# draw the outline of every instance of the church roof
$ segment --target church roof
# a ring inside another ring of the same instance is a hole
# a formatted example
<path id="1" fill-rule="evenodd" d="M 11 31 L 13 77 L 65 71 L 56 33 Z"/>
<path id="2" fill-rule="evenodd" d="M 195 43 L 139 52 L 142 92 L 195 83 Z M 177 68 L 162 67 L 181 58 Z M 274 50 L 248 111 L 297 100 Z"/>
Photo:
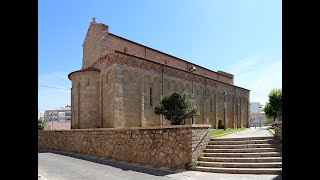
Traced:
<path id="1" fill-rule="evenodd" d="M 168 56 L 172 57 L 176 59 L 187 63 L 191 65 L 197 66 L 201 68 L 209 71 L 215 73 L 217 73 L 223 76 L 233 79 L 234 77 L 234 75 L 223 71 L 217 70 L 219 71 L 214 71 L 212 70 L 199 65 L 188 61 L 172 55 L 161 51 L 147 46 L 131 40 L 125 38 L 114 34 L 109 32 L 109 35 L 111 35 L 121 39 L 138 45 L 155 51 Z"/>
<path id="2" fill-rule="evenodd" d="M 94 67 L 89 67 L 84 69 L 83 69 L 71 72 L 68 76 L 68 77 L 71 81 L 70 76 L 71 74 L 79 72 L 93 71 L 97 71 L 100 72 L 100 69 L 98 69 Z"/>

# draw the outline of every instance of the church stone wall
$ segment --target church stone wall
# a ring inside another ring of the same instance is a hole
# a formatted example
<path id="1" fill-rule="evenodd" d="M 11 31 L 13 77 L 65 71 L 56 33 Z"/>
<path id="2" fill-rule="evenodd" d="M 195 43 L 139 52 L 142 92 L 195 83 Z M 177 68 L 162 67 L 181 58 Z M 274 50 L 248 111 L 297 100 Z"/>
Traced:
<path id="1" fill-rule="evenodd" d="M 97 59 L 101 57 L 102 53 L 104 50 L 102 44 L 103 40 L 107 37 L 108 33 L 108 26 L 100 23 L 91 22 L 83 44 L 83 58 L 82 69 L 84 69 L 88 67 L 94 63 Z"/>
<path id="2" fill-rule="evenodd" d="M 166 125 L 170 125 L 170 122 L 163 117 L 154 114 L 154 108 L 159 101 L 165 96 L 171 92 L 186 92 L 194 95 L 194 103 L 200 110 L 200 116 L 193 118 L 195 124 L 210 124 L 213 128 L 217 128 L 219 120 L 224 120 L 224 114 L 226 111 L 226 123 L 228 127 L 249 127 L 249 90 L 244 89 L 233 85 L 233 75 L 221 71 L 215 72 L 156 50 L 117 36 L 108 32 L 108 26 L 101 23 L 96 23 L 94 19 L 90 24 L 86 37 L 83 44 L 83 63 L 82 70 L 71 73 L 69 78 L 72 82 L 72 129 L 82 128 L 113 127 L 144 127 Z M 191 73 L 187 71 L 191 66 L 195 66 L 196 70 Z M 192 118 L 185 120 L 184 124 L 191 124 Z M 227 92 L 226 96 L 223 95 L 223 91 Z"/>
<path id="3" fill-rule="evenodd" d="M 204 76 L 230 84 L 234 85 L 233 75 L 227 76 L 223 73 L 215 72 L 178 58 L 170 55 L 142 45 L 110 33 L 107 25 L 93 21 L 91 22 L 83 44 L 83 57 L 82 70 L 92 65 L 95 61 L 99 59 L 105 51 L 115 50 L 150 60 L 155 62 L 162 63 L 177 68 L 184 70 L 188 70 L 189 67 L 194 66 L 197 68 L 196 74 Z"/>
<path id="4" fill-rule="evenodd" d="M 186 92 L 192 95 L 192 78 L 194 78 L 194 104 L 200 108 L 200 116 L 194 117 L 195 124 L 209 124 L 216 128 L 219 120 L 224 120 L 224 100 L 223 91 L 227 91 L 226 100 L 227 107 L 226 110 L 226 122 L 228 127 L 236 127 L 236 120 L 238 116 L 238 127 L 248 127 L 248 111 L 249 91 L 241 88 L 200 76 L 191 74 L 191 73 L 149 61 L 122 53 L 109 52 L 99 61 L 101 70 L 100 77 L 102 89 L 102 110 L 102 127 L 143 127 L 165 125 L 170 125 L 169 121 L 154 114 L 154 108 L 161 99 L 162 95 L 162 73 L 163 75 L 163 96 L 167 95 L 171 92 Z M 185 124 L 191 124 L 191 118 L 186 120 Z M 235 107 L 237 102 L 239 102 L 239 106 Z"/>
<path id="5" fill-rule="evenodd" d="M 100 118 L 99 108 L 100 104 L 99 101 L 100 89 L 99 72 L 93 71 L 88 71 L 84 72 L 78 72 L 71 75 L 72 85 L 72 91 L 71 95 L 72 101 L 72 115 L 74 119 L 71 124 L 71 129 L 75 129 L 96 128 L 100 126 L 99 120 Z"/>
<path id="6" fill-rule="evenodd" d="M 102 43 L 103 49 L 104 51 L 109 50 L 115 50 L 143 58 L 156 62 L 161 63 L 177 68 L 184 70 L 188 70 L 189 67 L 194 66 L 197 68 L 196 74 L 202 75 L 214 79 L 233 85 L 234 81 L 233 78 L 227 77 L 219 73 L 208 70 L 197 65 L 180 59 L 164 53 L 162 53 L 158 51 L 145 46 L 143 46 L 125 39 L 110 33 L 109 33 L 107 37 L 103 39 Z"/>
<path id="7" fill-rule="evenodd" d="M 109 67 L 106 69 L 102 69 L 100 73 L 100 78 L 102 90 L 101 88 L 101 100 L 100 98 L 101 104 L 101 127 L 109 127 L 122 126 L 122 121 L 116 123 L 118 123 L 116 126 L 115 123 L 114 118 L 117 112 L 118 116 L 120 116 L 118 112 L 114 111 L 114 106 L 115 102 L 120 102 L 117 97 L 122 94 L 122 90 L 118 88 L 116 93 L 115 85 L 116 73 L 115 74 L 116 69 L 116 65 L 112 65 L 114 66 Z"/>

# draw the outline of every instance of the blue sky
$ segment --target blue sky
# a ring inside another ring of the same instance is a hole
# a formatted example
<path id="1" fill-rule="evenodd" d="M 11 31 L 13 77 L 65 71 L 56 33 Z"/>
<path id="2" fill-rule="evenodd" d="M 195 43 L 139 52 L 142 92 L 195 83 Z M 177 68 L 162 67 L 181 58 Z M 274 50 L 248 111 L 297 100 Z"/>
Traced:
<path id="1" fill-rule="evenodd" d="M 70 105 L 71 98 L 70 93 L 71 83 L 67 76 L 71 72 L 80 69 L 82 64 L 82 44 L 91 19 L 94 15 L 99 22 L 109 25 L 109 31 L 117 35 L 205 67 L 214 71 L 222 70 L 235 75 L 235 85 L 251 90 L 250 95 L 251 102 L 259 102 L 263 104 L 268 101 L 268 94 L 272 88 L 282 88 L 282 2 L 278 0 L 155 0 L 137 0 L 133 1 L 125 0 L 92 0 L 88 1 L 76 0 L 39 0 L 38 13 L 38 110 L 45 110 Z M 48 88 L 43 86 L 55 87 L 60 89 Z"/>

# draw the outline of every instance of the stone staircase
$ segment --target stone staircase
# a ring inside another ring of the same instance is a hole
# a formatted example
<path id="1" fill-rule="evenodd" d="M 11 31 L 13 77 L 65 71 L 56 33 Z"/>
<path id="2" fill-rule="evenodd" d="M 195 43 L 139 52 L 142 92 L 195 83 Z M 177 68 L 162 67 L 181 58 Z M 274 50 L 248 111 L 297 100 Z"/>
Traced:
<path id="1" fill-rule="evenodd" d="M 212 139 L 210 141 L 203 152 L 203 156 L 199 157 L 198 166 L 193 168 L 192 170 L 208 172 L 221 173 L 246 174 L 282 174 L 282 145 L 276 140 L 272 137 L 248 137 L 246 138 L 234 138 Z"/>

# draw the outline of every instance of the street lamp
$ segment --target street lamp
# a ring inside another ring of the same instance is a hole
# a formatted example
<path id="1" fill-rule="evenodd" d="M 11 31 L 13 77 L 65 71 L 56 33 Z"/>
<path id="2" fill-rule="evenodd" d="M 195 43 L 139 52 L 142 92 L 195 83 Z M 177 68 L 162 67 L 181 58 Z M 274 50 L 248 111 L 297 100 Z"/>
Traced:
<path id="1" fill-rule="evenodd" d="M 238 119 L 239 109 L 239 105 L 240 105 L 238 101 L 237 103 L 236 106 L 237 104 L 236 109 L 236 114 L 237 112 L 236 117 L 236 127 L 238 130 Z"/>
<path id="2" fill-rule="evenodd" d="M 192 72 L 196 70 L 196 67 L 195 66 L 191 66 L 188 70 L 188 72 L 192 73 L 192 106 L 194 104 L 193 100 L 194 102 L 194 86 L 193 88 L 194 84 L 193 86 L 194 82 L 194 74 Z M 192 115 L 192 123 L 190 124 L 194 124 L 194 118 Z"/>
<path id="3" fill-rule="evenodd" d="M 259 118 L 259 123 L 261 129 L 261 117 L 257 117 Z"/>
<path id="4" fill-rule="evenodd" d="M 224 132 L 226 129 L 226 95 L 227 95 L 226 91 L 223 92 L 224 98 Z"/>

